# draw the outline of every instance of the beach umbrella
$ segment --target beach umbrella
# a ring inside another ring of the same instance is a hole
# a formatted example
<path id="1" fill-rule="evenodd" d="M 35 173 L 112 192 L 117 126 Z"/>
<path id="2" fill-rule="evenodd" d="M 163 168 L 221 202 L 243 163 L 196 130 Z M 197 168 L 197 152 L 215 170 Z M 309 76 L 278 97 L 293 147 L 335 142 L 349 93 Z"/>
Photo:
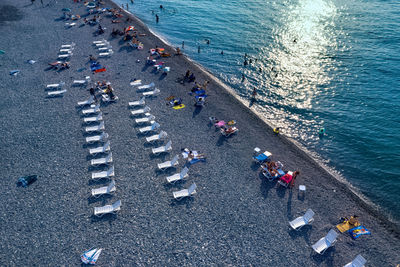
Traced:
<path id="1" fill-rule="evenodd" d="M 65 12 L 71 12 L 71 9 L 69 8 L 63 8 L 62 11 Z"/>

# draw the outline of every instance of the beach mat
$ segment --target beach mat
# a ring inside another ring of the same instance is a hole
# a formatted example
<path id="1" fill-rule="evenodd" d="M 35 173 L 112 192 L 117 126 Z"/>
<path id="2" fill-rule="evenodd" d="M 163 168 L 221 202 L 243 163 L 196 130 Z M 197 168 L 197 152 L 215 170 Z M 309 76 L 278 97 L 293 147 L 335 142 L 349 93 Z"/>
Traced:
<path id="1" fill-rule="evenodd" d="M 347 222 L 346 222 L 336 225 L 337 229 L 342 233 L 346 232 L 351 229 L 355 227 L 355 226 L 359 226 L 361 224 L 352 225 Z"/>
<path id="2" fill-rule="evenodd" d="M 173 106 L 173 109 L 178 110 L 183 108 L 186 106 L 183 104 L 179 104 L 181 105 Z"/>
<path id="3" fill-rule="evenodd" d="M 93 71 L 96 73 L 102 72 L 106 71 L 106 68 L 100 68 L 102 69 L 97 69 Z"/>

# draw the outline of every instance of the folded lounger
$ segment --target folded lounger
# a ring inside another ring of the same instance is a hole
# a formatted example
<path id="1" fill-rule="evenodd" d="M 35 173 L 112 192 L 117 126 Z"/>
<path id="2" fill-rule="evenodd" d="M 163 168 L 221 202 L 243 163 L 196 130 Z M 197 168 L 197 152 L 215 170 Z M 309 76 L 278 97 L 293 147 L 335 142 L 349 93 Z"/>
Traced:
<path id="1" fill-rule="evenodd" d="M 146 137 L 146 142 L 149 143 L 155 142 L 166 138 L 168 136 L 166 132 L 164 131 L 159 132 L 161 133 L 148 137 Z"/>
<path id="2" fill-rule="evenodd" d="M 99 113 L 98 115 L 94 117 L 90 117 L 84 118 L 84 121 L 85 123 L 98 122 L 103 120 L 102 113 Z"/>
<path id="3" fill-rule="evenodd" d="M 145 92 L 144 91 L 143 96 L 149 97 L 147 96 L 154 96 L 159 94 L 160 92 L 160 90 L 156 88 L 154 91 Z"/>
<path id="4" fill-rule="evenodd" d="M 115 182 L 113 179 L 108 186 L 100 187 L 101 188 L 92 189 L 92 196 L 97 197 L 98 197 L 105 194 L 110 194 L 116 191 Z"/>
<path id="5" fill-rule="evenodd" d="M 158 168 L 161 170 L 164 170 L 171 167 L 178 165 L 180 163 L 178 162 L 179 156 L 177 155 L 170 161 L 168 161 L 161 163 L 158 164 Z"/>
<path id="6" fill-rule="evenodd" d="M 166 178 L 168 183 L 174 183 L 180 180 L 182 180 L 188 177 L 188 172 L 189 170 L 186 166 L 180 173 L 176 173 L 170 176 L 169 176 Z"/>
<path id="7" fill-rule="evenodd" d="M 152 153 L 155 155 L 158 155 L 162 153 L 167 152 L 172 150 L 172 142 L 171 140 L 164 146 L 162 146 L 155 148 L 152 149 Z"/>
<path id="8" fill-rule="evenodd" d="M 150 107 L 147 106 L 142 109 L 140 109 L 132 111 L 131 112 L 132 115 L 136 116 L 144 114 L 150 111 L 151 110 Z"/>
<path id="9" fill-rule="evenodd" d="M 293 173 L 292 171 L 288 171 L 287 174 L 286 174 L 279 178 L 278 183 L 283 186 L 286 187 L 288 187 L 293 178 Z"/>
<path id="10" fill-rule="evenodd" d="M 106 133 L 104 132 L 100 135 L 93 136 L 87 137 L 86 138 L 86 142 L 89 143 L 99 142 L 103 142 L 108 139 L 109 135 Z"/>
<path id="11" fill-rule="evenodd" d="M 151 113 L 145 113 L 146 117 L 137 119 L 134 121 L 138 124 L 139 124 L 151 122 L 155 119 L 155 116 L 150 114 Z"/>
<path id="12" fill-rule="evenodd" d="M 364 267 L 366 262 L 368 261 L 363 257 L 361 255 L 357 255 L 355 259 L 351 262 L 345 265 L 344 267 Z"/>
<path id="13" fill-rule="evenodd" d="M 94 215 L 100 217 L 104 215 L 104 214 L 111 213 L 115 213 L 115 212 L 120 210 L 121 205 L 121 201 L 119 200 L 114 203 L 115 204 L 110 205 L 106 205 L 102 207 L 95 207 L 94 210 Z"/>
<path id="14" fill-rule="evenodd" d="M 329 247 L 333 246 L 336 241 L 338 234 L 335 230 L 331 229 L 326 236 L 322 238 L 313 245 L 312 246 L 313 250 L 319 254 L 323 254 Z"/>
<path id="15" fill-rule="evenodd" d="M 304 215 L 297 218 L 292 221 L 289 222 L 290 226 L 295 230 L 299 230 L 305 225 L 311 224 L 314 220 L 313 216 L 314 216 L 315 213 L 310 209 L 308 209 Z"/>
<path id="16" fill-rule="evenodd" d="M 111 164 L 113 162 L 112 153 L 111 153 L 105 157 L 100 158 L 96 159 L 92 159 L 91 161 L 91 165 L 93 166 L 106 165 Z"/>
<path id="17" fill-rule="evenodd" d="M 109 170 L 98 172 L 93 172 L 92 175 L 92 179 L 99 179 L 113 177 L 114 175 L 114 166 L 113 166 L 108 169 Z"/>
<path id="18" fill-rule="evenodd" d="M 144 127 L 139 129 L 140 133 L 146 133 L 148 132 L 158 130 L 156 129 L 160 128 L 160 124 L 156 123 L 158 122 L 152 121 L 150 126 Z"/>
<path id="19" fill-rule="evenodd" d="M 78 102 L 77 105 L 79 106 L 90 105 L 94 103 L 95 101 L 94 102 L 94 98 L 92 95 L 90 98 L 84 101 Z"/>
<path id="20" fill-rule="evenodd" d="M 155 87 L 155 86 L 154 82 L 151 83 L 146 85 L 142 85 L 137 88 L 138 91 L 143 90 L 145 90 Z"/>
<path id="21" fill-rule="evenodd" d="M 271 156 L 272 156 L 272 153 L 268 152 L 270 151 L 266 151 L 262 153 L 253 157 L 253 159 L 257 162 L 261 164 L 262 163 L 269 161 Z"/>
<path id="22" fill-rule="evenodd" d="M 88 84 L 91 80 L 90 76 L 86 76 L 85 79 L 86 80 L 75 80 L 73 81 L 73 85 L 84 85 Z"/>
<path id="23" fill-rule="evenodd" d="M 89 114 L 97 113 L 100 112 L 100 105 L 90 105 L 92 106 L 88 109 L 82 110 L 82 113 L 86 115 Z"/>
<path id="24" fill-rule="evenodd" d="M 56 91 L 48 92 L 48 96 L 58 96 L 62 95 L 66 92 L 68 91 L 65 89 L 64 90 L 60 90 Z"/>
<path id="25" fill-rule="evenodd" d="M 62 88 L 65 84 L 65 82 L 59 82 L 61 83 L 51 84 L 46 85 L 46 88 L 49 89 L 55 89 Z"/>
<path id="26" fill-rule="evenodd" d="M 104 153 L 110 151 L 110 141 L 107 141 L 104 145 L 99 147 L 90 149 L 89 152 L 92 156 L 93 155 L 100 153 Z"/>
<path id="27" fill-rule="evenodd" d="M 101 121 L 101 123 L 95 126 L 86 127 L 85 130 L 87 132 L 96 132 L 103 131 L 105 129 L 104 122 L 105 121 Z"/>
<path id="28" fill-rule="evenodd" d="M 173 195 L 175 199 L 179 201 L 180 200 L 185 197 L 188 197 L 193 195 L 196 194 L 196 187 L 197 187 L 195 183 L 194 183 L 187 189 L 185 189 L 178 191 L 173 192 Z"/>
<path id="29" fill-rule="evenodd" d="M 141 99 L 137 101 L 129 102 L 128 105 L 132 107 L 138 106 L 142 106 L 145 105 L 145 97 L 142 97 Z"/>

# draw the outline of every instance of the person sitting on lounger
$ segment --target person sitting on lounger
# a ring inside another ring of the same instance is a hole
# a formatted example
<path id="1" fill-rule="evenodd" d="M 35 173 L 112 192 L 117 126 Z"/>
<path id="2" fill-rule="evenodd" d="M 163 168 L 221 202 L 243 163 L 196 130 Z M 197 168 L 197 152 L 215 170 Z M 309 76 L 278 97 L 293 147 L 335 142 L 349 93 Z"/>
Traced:
<path id="1" fill-rule="evenodd" d="M 114 89 L 112 88 L 110 84 L 107 85 L 107 90 L 106 88 L 105 93 L 109 96 L 111 100 L 114 100 L 116 97 L 114 93 Z"/>

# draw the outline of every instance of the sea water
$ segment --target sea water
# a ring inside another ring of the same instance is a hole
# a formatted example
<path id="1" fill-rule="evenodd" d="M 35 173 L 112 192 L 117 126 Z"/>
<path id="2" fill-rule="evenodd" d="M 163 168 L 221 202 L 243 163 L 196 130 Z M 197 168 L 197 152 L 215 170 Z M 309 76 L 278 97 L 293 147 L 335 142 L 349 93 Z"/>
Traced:
<path id="1" fill-rule="evenodd" d="M 120 4 L 129 4 L 129 10 L 136 15 L 154 31 L 180 49 L 184 40 L 183 51 L 231 87 L 245 102 L 250 99 L 253 88 L 257 88 L 258 96 L 254 106 L 273 126 L 280 127 L 283 134 L 294 140 L 313 154 L 316 158 L 337 172 L 371 201 L 376 204 L 395 220 L 400 220 L 400 76 L 400 0 L 288 0 L 276 1 L 254 0 L 163 0 L 135 0 L 133 5 L 130 1 L 116 0 Z M 321 128 L 326 129 L 323 137 L 318 133 Z M 155 19 L 156 13 L 159 17 L 159 23 Z"/>

